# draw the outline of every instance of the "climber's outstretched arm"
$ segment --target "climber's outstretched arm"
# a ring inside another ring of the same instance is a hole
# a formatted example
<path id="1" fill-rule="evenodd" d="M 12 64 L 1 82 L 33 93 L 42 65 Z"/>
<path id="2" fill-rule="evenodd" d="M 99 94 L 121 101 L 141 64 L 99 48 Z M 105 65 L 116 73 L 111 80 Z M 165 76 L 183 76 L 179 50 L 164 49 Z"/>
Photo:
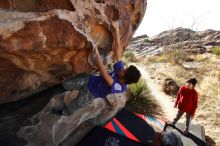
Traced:
<path id="1" fill-rule="evenodd" d="M 119 22 L 117 21 L 112 21 L 112 25 L 115 30 L 116 35 L 115 33 L 116 37 L 116 46 L 115 50 L 117 58 L 118 61 L 122 59 L 122 50 L 120 37 Z"/>
<path id="2" fill-rule="evenodd" d="M 111 76 L 110 76 L 105 68 L 105 67 L 101 59 L 99 52 L 97 48 L 95 48 L 95 51 L 97 62 L 98 67 L 101 75 L 105 80 L 109 86 L 112 86 L 113 82 L 113 80 Z"/>

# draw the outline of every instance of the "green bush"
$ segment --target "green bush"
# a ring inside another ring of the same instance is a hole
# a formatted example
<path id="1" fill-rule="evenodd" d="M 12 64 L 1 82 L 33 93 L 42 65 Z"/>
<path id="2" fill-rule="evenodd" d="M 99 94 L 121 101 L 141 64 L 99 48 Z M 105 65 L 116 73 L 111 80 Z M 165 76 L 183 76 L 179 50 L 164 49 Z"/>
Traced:
<path id="1" fill-rule="evenodd" d="M 160 116 L 161 110 L 157 102 L 151 94 L 151 92 L 145 80 L 141 79 L 137 84 L 132 84 L 128 86 L 128 88 L 127 93 L 130 100 L 126 105 L 126 109 L 132 112 L 144 114 L 151 115 L 155 114 Z"/>
<path id="2" fill-rule="evenodd" d="M 130 51 L 126 51 L 124 54 L 125 59 L 128 61 L 132 62 L 136 62 L 137 60 L 137 59 L 134 53 Z"/>
<path id="3" fill-rule="evenodd" d="M 220 46 L 216 47 L 213 47 L 212 49 L 212 53 L 218 56 L 220 55 Z"/>
<path id="4" fill-rule="evenodd" d="M 144 38 L 144 42 L 149 43 L 151 43 L 151 39 L 150 41 L 147 37 L 145 40 Z"/>
<path id="5" fill-rule="evenodd" d="M 169 63 L 170 62 L 174 64 L 180 64 L 180 62 L 186 60 L 187 58 L 185 57 L 187 57 L 185 53 L 184 54 L 184 50 L 183 52 L 179 47 L 179 49 L 177 48 L 175 49 L 166 51 L 164 54 L 166 57 Z"/>
<path id="6" fill-rule="evenodd" d="M 137 98 L 141 96 L 143 92 L 150 92 L 145 80 L 144 79 L 140 79 L 140 81 L 138 83 L 129 85 L 128 88 L 128 94 L 130 98 Z"/>

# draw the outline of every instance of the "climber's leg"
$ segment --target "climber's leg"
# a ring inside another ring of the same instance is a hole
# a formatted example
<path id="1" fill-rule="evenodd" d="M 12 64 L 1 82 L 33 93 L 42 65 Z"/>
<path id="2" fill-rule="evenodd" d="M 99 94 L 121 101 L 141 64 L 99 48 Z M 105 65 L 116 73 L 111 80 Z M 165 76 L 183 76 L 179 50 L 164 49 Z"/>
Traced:
<path id="1" fill-rule="evenodd" d="M 92 103 L 92 102 L 96 97 L 95 98 L 89 90 L 88 89 L 86 85 L 85 88 L 83 88 L 80 90 L 79 91 L 77 98 L 76 98 L 72 101 L 71 102 L 68 107 L 65 108 L 63 112 L 64 115 L 69 115 L 71 114 L 76 110 L 82 107 L 91 103 Z"/>
<path id="2" fill-rule="evenodd" d="M 63 82 L 63 86 L 65 90 L 79 90 L 86 87 L 88 82 L 89 78 L 90 75 L 86 74 L 79 74 L 81 75 L 77 75 Z"/>

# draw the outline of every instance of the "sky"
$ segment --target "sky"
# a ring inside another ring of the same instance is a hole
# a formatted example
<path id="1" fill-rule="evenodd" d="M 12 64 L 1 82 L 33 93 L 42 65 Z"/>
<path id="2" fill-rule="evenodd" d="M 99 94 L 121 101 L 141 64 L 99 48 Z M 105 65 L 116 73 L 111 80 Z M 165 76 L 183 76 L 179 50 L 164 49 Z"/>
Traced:
<path id="1" fill-rule="evenodd" d="M 146 34 L 151 37 L 163 31 L 171 29 L 178 27 L 190 28 L 194 30 L 200 31 L 208 29 L 220 30 L 220 0 L 148 0 L 147 9 L 144 17 L 140 25 L 135 34 L 135 36 Z"/>

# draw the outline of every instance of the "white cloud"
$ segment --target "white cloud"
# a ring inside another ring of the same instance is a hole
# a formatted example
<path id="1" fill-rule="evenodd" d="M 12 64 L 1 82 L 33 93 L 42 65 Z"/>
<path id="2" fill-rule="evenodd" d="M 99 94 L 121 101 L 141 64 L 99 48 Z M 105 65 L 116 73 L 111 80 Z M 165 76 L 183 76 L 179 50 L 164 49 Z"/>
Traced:
<path id="1" fill-rule="evenodd" d="M 220 0 L 148 0 L 148 4 L 147 8 L 146 13 L 142 22 L 135 34 L 135 36 L 146 34 L 150 36 L 152 36 L 170 28 L 180 27 L 184 27 L 191 28 L 195 30 L 199 30 L 212 29 L 220 30 Z"/>

